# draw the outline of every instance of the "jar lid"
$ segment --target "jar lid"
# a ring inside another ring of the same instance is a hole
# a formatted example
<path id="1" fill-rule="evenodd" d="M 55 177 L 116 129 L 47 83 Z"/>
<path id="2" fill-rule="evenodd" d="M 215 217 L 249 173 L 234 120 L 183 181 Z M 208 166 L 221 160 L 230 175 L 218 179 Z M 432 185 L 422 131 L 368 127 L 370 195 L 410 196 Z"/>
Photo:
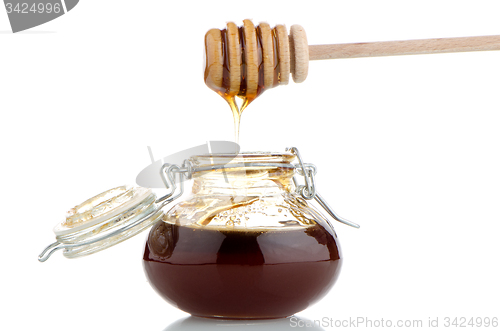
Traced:
<path id="1" fill-rule="evenodd" d="M 101 193 L 70 209 L 63 221 L 54 227 L 57 242 L 49 246 L 39 257 L 39 261 L 45 261 L 55 250 L 64 248 L 64 256 L 71 258 L 87 255 L 103 250 L 134 236 L 149 227 L 162 218 L 163 213 L 156 203 L 156 195 L 148 188 L 124 186 L 120 186 Z M 45 256 L 49 249 L 53 249 Z"/>

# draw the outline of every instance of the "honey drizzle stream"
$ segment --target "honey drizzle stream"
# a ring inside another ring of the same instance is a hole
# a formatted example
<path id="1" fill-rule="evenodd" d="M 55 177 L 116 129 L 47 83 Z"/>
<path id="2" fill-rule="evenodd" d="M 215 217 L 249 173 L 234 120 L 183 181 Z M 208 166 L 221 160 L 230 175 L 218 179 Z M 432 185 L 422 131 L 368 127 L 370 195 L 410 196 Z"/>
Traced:
<path id="1" fill-rule="evenodd" d="M 264 65 L 261 28 L 257 26 L 255 31 L 256 35 L 257 55 L 255 62 L 258 68 L 258 85 L 256 93 L 247 94 L 247 59 L 245 55 L 245 32 L 242 26 L 238 28 L 239 36 L 239 42 L 241 50 L 241 64 L 239 69 L 241 70 L 241 81 L 238 93 L 230 92 L 230 59 L 229 55 L 227 29 L 221 30 L 221 41 L 223 62 L 222 69 L 222 86 L 216 86 L 205 74 L 205 84 L 224 98 L 229 105 L 233 115 L 234 124 L 235 142 L 239 144 L 239 136 L 241 116 L 246 107 L 266 90 L 264 83 Z M 274 68 L 273 87 L 279 85 L 280 81 L 280 74 L 278 38 L 276 28 L 271 31 L 273 46 L 273 66 Z M 207 57 L 206 68 L 213 64 L 212 63 L 219 59 L 211 59 Z M 236 96 L 243 100 L 240 108 L 236 102 Z"/>
<path id="2" fill-rule="evenodd" d="M 217 91 L 228 103 L 230 107 L 233 114 L 234 126 L 235 142 L 239 144 L 239 130 L 242 108 L 241 111 L 236 103 L 235 96 L 230 94 L 230 78 L 229 59 L 229 55 L 227 33 L 227 29 L 223 29 L 221 32 L 222 52 L 223 56 L 223 70 L 222 87 L 225 91 Z"/>

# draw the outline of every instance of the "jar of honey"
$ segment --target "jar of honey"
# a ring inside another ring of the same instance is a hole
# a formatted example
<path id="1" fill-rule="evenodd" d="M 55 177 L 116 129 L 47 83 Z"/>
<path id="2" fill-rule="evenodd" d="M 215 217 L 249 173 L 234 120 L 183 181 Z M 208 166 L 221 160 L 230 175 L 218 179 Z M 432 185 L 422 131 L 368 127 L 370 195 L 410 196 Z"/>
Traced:
<path id="1" fill-rule="evenodd" d="M 38 258 L 44 262 L 56 249 L 64 249 L 64 255 L 70 258 L 93 253 L 119 242 L 152 225 L 144 250 L 143 263 L 145 272 L 151 286 L 168 302 L 193 316 L 232 319 L 265 319 L 286 317 L 305 309 L 323 297 L 335 283 L 342 265 L 342 256 L 337 236 L 329 220 L 307 202 L 314 197 L 334 219 L 353 225 L 335 215 L 315 190 L 314 179 L 316 169 L 313 165 L 303 163 L 296 148 L 287 153 L 210 154 L 194 156 L 184 162 L 183 167 L 165 163 L 161 170 L 162 179 L 171 192 L 158 200 L 150 189 L 121 187 L 103 193 L 72 209 L 66 220 L 55 228 L 58 241 L 48 247 Z M 192 191 L 185 199 L 165 212 L 163 208 L 183 193 L 183 182 L 192 178 Z M 304 175 L 305 185 L 298 185 L 295 174 Z"/>
<path id="2" fill-rule="evenodd" d="M 333 285 L 339 274 L 342 262 L 340 247 L 335 233 L 322 216 L 301 197 L 293 194 L 293 181 L 294 169 L 282 166 L 290 165 L 295 156 L 291 154 L 257 154 L 196 156 L 190 160 L 196 168 L 225 165 L 225 169 L 201 171 L 194 174 L 193 192 L 190 198 L 176 205 L 151 229 L 146 245 L 144 255 L 144 268 L 150 283 L 161 296 L 178 308 L 196 316 L 234 318 L 273 318 L 286 317 L 304 309 L 324 296 Z M 242 167 L 230 167 L 236 164 Z"/>

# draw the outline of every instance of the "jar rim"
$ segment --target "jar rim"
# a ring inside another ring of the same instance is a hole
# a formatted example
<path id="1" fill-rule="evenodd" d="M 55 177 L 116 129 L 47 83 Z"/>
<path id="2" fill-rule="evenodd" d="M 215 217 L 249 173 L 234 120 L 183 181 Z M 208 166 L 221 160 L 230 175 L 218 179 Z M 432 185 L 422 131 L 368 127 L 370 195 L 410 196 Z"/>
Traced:
<path id="1" fill-rule="evenodd" d="M 246 152 L 238 154 L 223 153 L 194 155 L 188 160 L 191 166 L 198 170 L 193 173 L 193 178 L 197 178 L 212 174 L 221 174 L 225 177 L 230 173 L 238 177 L 244 175 L 262 173 L 273 173 L 273 176 L 282 176 L 289 177 L 293 176 L 294 168 L 291 162 L 296 159 L 296 155 L 291 153 L 257 152 Z"/>
<path id="2" fill-rule="evenodd" d="M 230 159 L 230 163 L 262 162 L 277 163 L 289 163 L 293 161 L 296 157 L 294 154 L 286 152 L 285 153 L 279 152 L 267 152 L 257 151 L 255 152 L 244 152 L 236 154 L 232 153 L 215 153 L 203 154 L 195 155 L 191 156 L 190 160 L 195 163 L 204 163 L 204 161 L 208 161 L 213 164 L 214 159 L 218 159 L 225 160 Z"/>

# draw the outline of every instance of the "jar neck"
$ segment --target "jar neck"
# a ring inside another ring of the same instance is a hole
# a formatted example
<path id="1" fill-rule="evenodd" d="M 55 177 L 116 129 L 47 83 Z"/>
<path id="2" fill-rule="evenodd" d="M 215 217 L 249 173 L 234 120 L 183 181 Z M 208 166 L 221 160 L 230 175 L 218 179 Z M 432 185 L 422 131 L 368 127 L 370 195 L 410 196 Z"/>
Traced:
<path id="1" fill-rule="evenodd" d="M 196 156 L 190 159 L 194 167 L 199 168 L 220 165 L 225 165 L 224 169 L 195 172 L 193 176 L 194 181 L 192 192 L 198 195 L 220 195 L 243 196 L 263 196 L 278 195 L 291 190 L 293 183 L 292 178 L 294 174 L 294 168 L 285 167 L 296 157 L 292 154 L 262 153 L 246 153 L 237 155 L 225 154 Z M 256 166 L 257 162 L 260 166 Z"/>

